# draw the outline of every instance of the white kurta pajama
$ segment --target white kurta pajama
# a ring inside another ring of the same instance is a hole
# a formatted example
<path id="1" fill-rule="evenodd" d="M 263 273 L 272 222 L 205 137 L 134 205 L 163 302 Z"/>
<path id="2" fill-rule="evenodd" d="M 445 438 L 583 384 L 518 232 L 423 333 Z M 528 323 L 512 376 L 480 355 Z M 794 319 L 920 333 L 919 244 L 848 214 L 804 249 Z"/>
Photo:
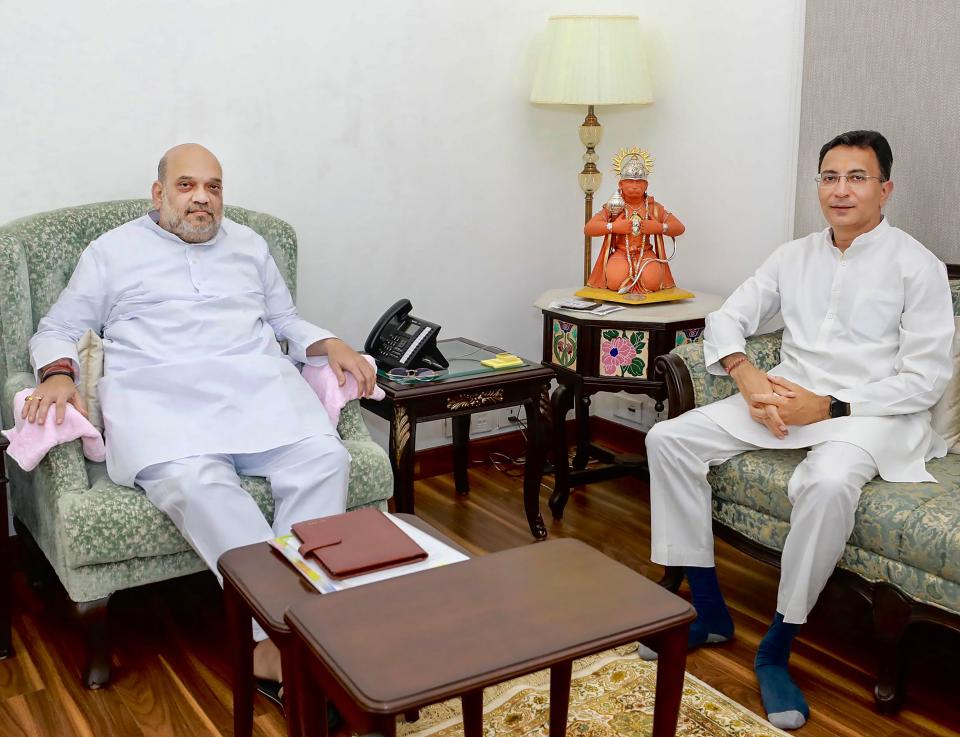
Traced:
<path id="1" fill-rule="evenodd" d="M 745 400 L 738 394 L 655 426 L 648 438 L 652 495 L 652 560 L 663 565 L 713 566 L 708 468 L 742 452 L 757 448 L 815 448 L 793 474 L 788 491 L 792 504 L 791 529 L 784 548 L 778 609 L 788 622 L 803 622 L 835 565 L 852 530 L 860 488 L 877 472 L 888 481 L 933 481 L 923 462 L 946 453 L 945 443 L 931 428 L 929 409 L 940 397 L 953 371 L 950 354 L 954 324 L 952 301 L 944 265 L 918 242 L 883 219 L 877 227 L 855 239 L 844 253 L 834 246 L 830 229 L 784 244 L 705 321 L 704 354 L 709 372 L 723 376 L 720 358 L 745 350 L 745 340 L 779 312 L 784 322 L 780 365 L 770 371 L 821 395 L 831 395 L 851 404 L 851 416 L 788 428 L 788 436 L 780 441 L 750 417 Z"/>
<path id="2" fill-rule="evenodd" d="M 310 440 L 317 460 L 290 484 L 315 484 L 327 479 L 323 493 L 310 493 L 280 514 L 286 525 L 295 520 L 344 510 L 349 460 L 317 396 L 300 375 L 293 361 L 283 355 L 276 340 L 288 340 L 290 358 L 305 363 L 308 346 L 333 334 L 300 318 L 264 239 L 249 228 L 224 218 L 215 237 L 203 244 L 189 244 L 157 225 L 154 212 L 103 234 L 84 251 L 70 281 L 30 342 L 31 359 L 36 369 L 65 356 L 77 361 L 77 341 L 88 328 L 103 334 L 105 362 L 98 390 L 104 416 L 108 473 L 114 482 L 131 487 L 143 469 L 194 456 L 243 456 L 248 470 L 270 468 L 263 454 Z M 256 542 L 274 534 L 246 493 L 228 502 L 244 504 L 245 511 L 229 523 L 246 531 L 228 536 L 231 541 Z M 206 550 L 202 541 L 209 528 L 230 517 L 211 509 L 200 511 L 201 524 L 174 519 L 214 570 L 219 545 Z M 198 474 L 187 491 L 192 505 L 221 504 L 224 498 L 204 500 L 203 475 Z M 323 458 L 317 447 L 330 449 Z"/>

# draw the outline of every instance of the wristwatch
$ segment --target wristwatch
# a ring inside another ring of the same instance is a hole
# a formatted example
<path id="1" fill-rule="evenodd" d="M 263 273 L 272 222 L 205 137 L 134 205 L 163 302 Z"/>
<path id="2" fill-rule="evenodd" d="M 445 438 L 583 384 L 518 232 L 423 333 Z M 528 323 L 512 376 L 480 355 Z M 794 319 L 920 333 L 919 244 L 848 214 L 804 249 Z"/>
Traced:
<path id="1" fill-rule="evenodd" d="M 848 416 L 850 415 L 850 404 L 842 401 L 830 395 L 829 415 L 830 418 L 836 418 Z"/>

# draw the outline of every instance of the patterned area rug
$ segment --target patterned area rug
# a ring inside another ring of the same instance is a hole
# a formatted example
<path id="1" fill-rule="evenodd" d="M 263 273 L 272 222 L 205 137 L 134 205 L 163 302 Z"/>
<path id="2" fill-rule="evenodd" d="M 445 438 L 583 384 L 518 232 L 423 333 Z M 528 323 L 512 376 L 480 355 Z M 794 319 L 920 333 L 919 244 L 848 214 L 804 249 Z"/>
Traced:
<path id="1" fill-rule="evenodd" d="M 570 737 L 646 737 L 651 735 L 657 663 L 640 660 L 635 654 L 636 645 L 630 645 L 574 662 L 567 732 Z M 549 703 L 549 671 L 542 671 L 484 690 L 484 737 L 546 737 L 548 733 Z M 785 733 L 687 673 L 677 732 L 679 737 L 789 737 Z M 459 698 L 423 709 L 419 720 L 411 723 L 398 722 L 398 737 L 463 737 Z"/>

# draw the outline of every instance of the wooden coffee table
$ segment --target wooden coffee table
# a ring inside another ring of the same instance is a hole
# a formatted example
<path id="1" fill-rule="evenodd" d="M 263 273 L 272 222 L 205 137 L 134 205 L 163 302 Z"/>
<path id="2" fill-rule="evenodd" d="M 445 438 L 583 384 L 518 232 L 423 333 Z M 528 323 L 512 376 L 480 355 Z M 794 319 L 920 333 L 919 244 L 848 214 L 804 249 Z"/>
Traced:
<path id="1" fill-rule="evenodd" d="M 641 639 L 659 652 L 653 736 L 675 735 L 686 660 L 688 627 L 696 615 L 689 603 L 579 541 L 564 539 L 516 548 L 451 565 L 295 603 L 284 615 L 292 632 L 285 682 L 294 681 L 303 734 L 326 736 L 326 698 L 331 699 L 354 731 L 396 737 L 396 715 L 454 697 L 462 699 L 465 737 L 482 736 L 482 691 L 484 687 L 550 667 L 550 737 L 563 737 L 566 729 L 572 660 Z"/>
<path id="2" fill-rule="evenodd" d="M 223 577 L 228 643 L 232 662 L 234 713 L 234 737 L 250 737 L 252 731 L 254 684 L 252 654 L 251 617 L 256 619 L 282 652 L 284 675 L 287 680 L 290 631 L 283 614 L 291 604 L 302 599 L 320 598 L 319 592 L 276 551 L 266 543 L 257 543 L 228 551 L 219 559 L 218 568 Z M 284 692 L 285 712 L 289 736 L 300 736 L 299 725 L 294 716 L 297 712 L 295 705 L 296 690 L 288 687 Z M 401 513 L 398 517 L 465 554 L 469 553 L 426 523 L 412 515 Z M 390 626 L 383 626 L 381 640 L 390 636 Z M 343 592 L 337 592 L 331 599 Z"/>

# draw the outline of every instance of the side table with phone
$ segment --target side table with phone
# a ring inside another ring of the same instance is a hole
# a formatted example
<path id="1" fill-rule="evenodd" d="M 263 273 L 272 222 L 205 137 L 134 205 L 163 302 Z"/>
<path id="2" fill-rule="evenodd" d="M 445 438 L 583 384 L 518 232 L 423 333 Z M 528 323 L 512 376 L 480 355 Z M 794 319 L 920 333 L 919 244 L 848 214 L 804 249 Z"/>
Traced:
<path id="1" fill-rule="evenodd" d="M 554 376 L 553 370 L 538 363 L 518 358 L 519 366 L 499 349 L 465 338 L 437 341 L 440 326 L 410 315 L 410 302 L 403 299 L 388 310 L 375 326 L 365 344 L 365 349 L 378 363 L 378 384 L 387 396 L 382 402 L 361 401 L 364 408 L 390 422 L 389 454 L 394 473 L 394 504 L 397 512 L 414 513 L 414 473 L 416 426 L 419 421 L 452 418 L 455 487 L 459 495 L 470 492 L 467 474 L 470 415 L 477 412 L 522 405 L 526 412 L 528 435 L 524 481 L 524 511 L 533 536 L 542 540 L 547 534 L 539 509 L 539 491 L 542 478 L 549 411 L 548 387 Z M 495 368 L 503 364 L 514 367 Z"/>

